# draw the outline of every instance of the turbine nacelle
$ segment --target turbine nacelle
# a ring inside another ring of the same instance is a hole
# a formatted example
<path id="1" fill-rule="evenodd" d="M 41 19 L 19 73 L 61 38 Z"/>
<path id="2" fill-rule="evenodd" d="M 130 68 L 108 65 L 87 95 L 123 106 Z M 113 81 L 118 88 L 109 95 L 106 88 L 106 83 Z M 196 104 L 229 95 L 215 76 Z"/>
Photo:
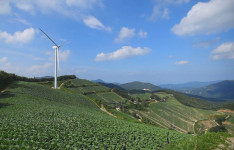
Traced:
<path id="1" fill-rule="evenodd" d="M 55 49 L 59 48 L 56 46 L 51 47 L 54 49 Z"/>

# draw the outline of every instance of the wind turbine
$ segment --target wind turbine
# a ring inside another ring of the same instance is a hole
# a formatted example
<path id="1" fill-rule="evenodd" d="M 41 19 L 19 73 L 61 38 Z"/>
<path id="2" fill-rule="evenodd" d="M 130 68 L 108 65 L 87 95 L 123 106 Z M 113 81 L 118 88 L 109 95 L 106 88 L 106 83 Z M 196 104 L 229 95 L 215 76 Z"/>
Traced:
<path id="1" fill-rule="evenodd" d="M 54 88 L 57 89 L 57 65 L 59 69 L 59 48 L 64 45 L 58 45 L 46 34 L 43 30 L 39 28 L 41 32 L 45 34 L 48 38 L 54 45 L 52 48 L 55 50 L 55 65 L 54 80 Z"/>

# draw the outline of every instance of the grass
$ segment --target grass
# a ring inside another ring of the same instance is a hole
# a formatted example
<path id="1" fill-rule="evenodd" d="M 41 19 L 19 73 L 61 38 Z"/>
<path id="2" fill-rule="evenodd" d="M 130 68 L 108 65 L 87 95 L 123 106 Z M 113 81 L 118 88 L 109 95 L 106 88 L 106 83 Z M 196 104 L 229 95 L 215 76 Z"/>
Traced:
<path id="1" fill-rule="evenodd" d="M 153 94 L 157 95 L 160 99 L 162 99 L 172 96 L 170 94 L 163 92 L 157 92 Z"/>
<path id="2" fill-rule="evenodd" d="M 179 143 L 173 144 L 171 144 L 165 147 L 165 149 L 182 150 L 194 150 L 192 149 L 201 150 L 205 150 L 222 149 L 227 149 L 228 145 L 229 145 L 227 142 L 227 138 L 232 136 L 224 132 L 219 132 L 217 133 L 209 133 L 194 137 L 191 139 L 187 139 Z"/>
<path id="3" fill-rule="evenodd" d="M 115 93 L 111 92 L 105 92 L 107 93 L 102 93 L 96 94 L 101 97 L 106 101 L 104 102 L 112 104 L 117 104 L 123 102 L 125 102 L 125 99 L 121 97 Z"/>
<path id="4" fill-rule="evenodd" d="M 108 111 L 110 112 L 115 116 L 120 119 L 125 120 L 131 122 L 139 123 L 139 121 L 135 118 L 129 114 L 119 111 L 118 111 L 114 109 L 109 109 Z"/>
<path id="5" fill-rule="evenodd" d="M 0 145 L 0 149 L 157 149 L 162 148 L 167 145 L 166 139 L 168 131 L 169 133 L 170 142 L 175 144 L 185 140 L 191 136 L 147 125 L 125 121 L 110 116 L 103 112 L 91 101 L 85 96 L 81 95 L 78 93 L 75 94 L 60 90 L 55 90 L 35 83 L 19 82 L 14 84 L 4 93 L 0 95 Z M 122 113 L 118 116 L 124 116 Z"/>
<path id="6" fill-rule="evenodd" d="M 234 124 L 234 117 L 232 115 L 229 121 L 233 124 Z"/>

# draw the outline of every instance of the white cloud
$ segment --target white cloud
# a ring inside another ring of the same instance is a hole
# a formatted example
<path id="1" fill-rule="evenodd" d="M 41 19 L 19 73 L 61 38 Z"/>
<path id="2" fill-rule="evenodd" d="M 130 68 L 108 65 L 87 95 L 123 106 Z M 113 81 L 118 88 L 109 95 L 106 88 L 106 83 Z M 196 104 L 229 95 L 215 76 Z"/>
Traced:
<path id="1" fill-rule="evenodd" d="M 9 63 L 5 63 L 2 65 L 0 65 L 0 70 L 5 70 L 3 71 L 10 72 L 8 70 L 12 68 L 11 63 L 7 62 Z"/>
<path id="2" fill-rule="evenodd" d="M 25 29 L 24 31 L 19 31 L 15 32 L 12 36 L 9 32 L 8 34 L 5 30 L 4 32 L 0 31 L 0 40 L 2 40 L 7 43 L 27 43 L 33 40 L 36 32 L 36 30 L 32 28 L 27 28 L 29 29 Z"/>
<path id="3" fill-rule="evenodd" d="M 221 45 L 212 51 L 212 58 L 216 60 L 225 59 L 234 59 L 234 42 L 228 42 L 221 44 Z"/>
<path id="4" fill-rule="evenodd" d="M 33 60 L 43 60 L 43 58 L 35 56 L 27 52 L 28 53 L 23 53 L 18 51 L 6 50 L 1 50 L 0 48 L 0 52 L 3 53 L 9 54 L 12 55 L 16 55 L 21 57 L 23 57 L 21 56 L 26 57 Z"/>
<path id="5" fill-rule="evenodd" d="M 28 12 L 32 14 L 34 14 L 34 8 L 32 4 L 33 3 L 31 3 L 28 1 L 18 1 L 20 0 L 16 1 L 16 7 L 21 10 Z"/>
<path id="6" fill-rule="evenodd" d="M 104 26 L 98 19 L 93 16 L 88 16 L 84 18 L 83 21 L 85 24 L 87 26 L 94 29 L 103 30 L 103 29 L 109 32 L 111 32 L 111 28 L 109 27 Z"/>
<path id="7" fill-rule="evenodd" d="M 117 38 L 116 37 L 115 42 L 119 42 L 120 43 L 125 42 L 126 39 L 129 39 L 135 36 L 135 29 L 130 29 L 126 27 L 122 27 Z"/>
<path id="8" fill-rule="evenodd" d="M 29 25 L 27 26 L 31 25 L 27 20 L 20 18 L 19 18 L 14 19 L 18 22 L 19 22 L 25 25 Z"/>
<path id="9" fill-rule="evenodd" d="M 169 9 L 168 8 L 164 8 L 163 15 L 162 13 L 162 18 L 167 19 L 171 18 L 169 16 Z"/>
<path id="10" fill-rule="evenodd" d="M 3 57 L 1 58 L 0 59 L 0 63 L 5 63 L 6 62 L 8 58 L 7 57 Z"/>
<path id="11" fill-rule="evenodd" d="M 23 24 L 29 26 L 31 25 L 28 21 L 22 18 L 21 17 L 19 14 L 15 13 L 14 16 L 15 14 L 15 18 L 10 20 L 10 21 L 15 23 L 16 22 L 22 23 Z"/>
<path id="12" fill-rule="evenodd" d="M 148 33 L 143 31 L 144 30 L 140 29 L 139 34 L 140 37 L 142 38 L 146 38 Z"/>
<path id="13" fill-rule="evenodd" d="M 191 10 L 188 12 L 186 17 L 182 18 L 179 24 L 173 25 L 175 26 L 171 29 L 175 34 L 180 35 L 188 35 L 207 34 L 216 33 L 229 30 L 229 29 L 234 28 L 234 4 L 233 0 L 211 0 L 208 2 L 200 2 L 193 6 Z"/>
<path id="14" fill-rule="evenodd" d="M 154 0 L 156 4 L 154 6 L 152 14 L 148 17 L 148 20 L 153 21 L 154 21 L 159 18 L 165 19 L 169 19 L 170 18 L 169 13 L 170 12 L 168 8 L 165 8 L 169 5 L 170 5 L 174 4 L 177 5 L 185 3 L 187 3 L 191 0 Z"/>
<path id="15" fill-rule="evenodd" d="M 59 51 L 59 57 L 60 61 L 67 61 L 70 55 L 70 50 L 66 50 L 64 51 Z"/>
<path id="16" fill-rule="evenodd" d="M 8 0 L 0 0 L 0 15 L 5 14 L 10 14 L 11 12 L 11 8 Z"/>
<path id="17" fill-rule="evenodd" d="M 90 15 L 88 10 L 92 9 L 96 6 L 104 7 L 103 3 L 101 2 L 104 0 L 0 0 L 0 15 L 3 14 L 9 14 L 16 9 L 12 9 L 13 7 L 19 10 L 27 12 L 33 15 L 38 12 L 40 12 L 44 14 L 52 14 L 56 13 L 64 16 L 65 17 L 73 19 L 77 21 L 83 21 L 88 27 L 101 30 L 111 31 L 111 28 L 103 25 L 98 19 Z M 19 21 L 26 24 L 28 23 L 21 19 L 22 20 L 17 20 Z"/>
<path id="18" fill-rule="evenodd" d="M 29 72 L 33 72 L 35 74 L 40 73 L 38 72 L 44 71 L 44 70 L 49 68 L 53 66 L 53 63 L 46 63 L 43 65 L 34 65 L 28 68 L 28 69 Z"/>
<path id="19" fill-rule="evenodd" d="M 191 1 L 189 0 L 155 0 L 157 3 L 164 4 L 164 5 L 169 4 L 178 4 L 187 3 Z"/>
<path id="20" fill-rule="evenodd" d="M 176 65 L 183 65 L 189 63 L 188 61 L 183 60 L 175 62 Z"/>
<path id="21" fill-rule="evenodd" d="M 130 46 L 123 46 L 122 48 L 110 53 L 106 53 L 106 54 L 102 52 L 103 53 L 100 53 L 96 56 L 95 61 L 108 61 L 122 59 L 135 56 L 138 55 L 143 55 L 147 54 L 152 50 L 146 47 L 141 48 L 141 47 L 134 48 Z"/>
<path id="22" fill-rule="evenodd" d="M 157 18 L 158 17 L 161 15 L 161 11 L 159 7 L 160 6 L 155 5 L 157 6 L 154 6 L 152 15 L 149 17 L 150 22 L 151 21 L 155 21 Z"/>
<path id="23" fill-rule="evenodd" d="M 102 5 L 102 0 L 66 0 L 66 4 L 70 6 L 75 6 L 79 8 L 85 9 L 89 8 L 89 9 L 93 7 L 95 5 Z"/>
<path id="24" fill-rule="evenodd" d="M 199 41 L 197 38 L 194 42 L 194 47 L 202 47 L 207 48 L 212 45 L 218 42 L 219 40 L 218 36 L 217 38 L 210 40 Z"/>
<path id="25" fill-rule="evenodd" d="M 8 70 L 10 68 L 11 64 L 12 63 L 7 62 L 8 58 L 7 57 L 4 57 L 0 58 L 0 70 Z"/>
<path id="26" fill-rule="evenodd" d="M 63 62 L 67 61 L 69 57 L 71 52 L 69 51 L 71 50 L 59 50 L 59 61 Z M 54 61 L 54 56 L 55 54 L 53 50 L 49 51 L 47 51 L 46 54 L 47 55 L 49 56 L 49 60 L 52 61 Z"/>

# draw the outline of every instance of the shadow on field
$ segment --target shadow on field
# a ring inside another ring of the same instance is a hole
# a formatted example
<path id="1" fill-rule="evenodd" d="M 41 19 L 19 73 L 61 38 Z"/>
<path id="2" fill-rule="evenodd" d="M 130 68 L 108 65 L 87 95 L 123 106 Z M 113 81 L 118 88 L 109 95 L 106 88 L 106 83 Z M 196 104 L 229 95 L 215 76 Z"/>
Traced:
<path id="1" fill-rule="evenodd" d="M 0 103 L 0 109 L 4 107 L 10 106 L 14 104 L 4 103 Z"/>
<path id="2" fill-rule="evenodd" d="M 20 84 L 19 80 L 18 82 L 15 82 L 8 87 L 11 89 L 15 89 L 20 87 L 21 88 L 26 88 L 27 86 L 23 84 Z"/>
<path id="3" fill-rule="evenodd" d="M 0 94 L 0 99 L 4 98 L 8 98 L 13 97 L 16 95 L 14 94 L 13 93 L 9 91 L 5 91 L 5 92 Z"/>

